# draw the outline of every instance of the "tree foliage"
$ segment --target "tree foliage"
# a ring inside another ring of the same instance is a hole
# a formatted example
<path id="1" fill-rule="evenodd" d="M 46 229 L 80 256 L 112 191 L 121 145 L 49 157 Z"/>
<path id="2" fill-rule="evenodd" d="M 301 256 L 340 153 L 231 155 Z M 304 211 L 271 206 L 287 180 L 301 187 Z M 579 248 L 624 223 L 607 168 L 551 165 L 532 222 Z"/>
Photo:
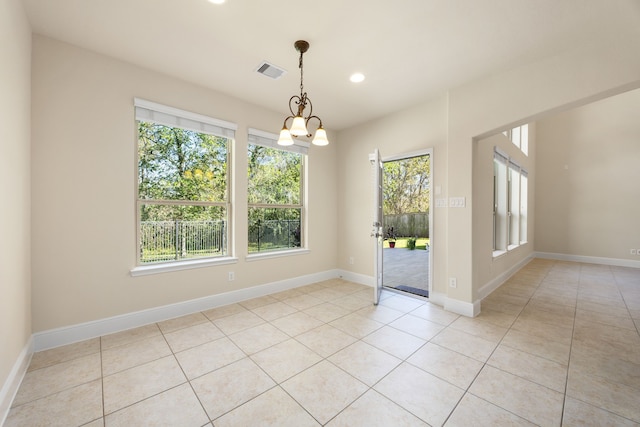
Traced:
<path id="1" fill-rule="evenodd" d="M 430 156 L 426 155 L 384 163 L 383 180 L 384 212 L 385 215 L 390 215 L 406 213 L 425 212 L 429 212 L 429 198 L 430 184 L 429 180 L 430 172 Z"/>
<path id="2" fill-rule="evenodd" d="M 203 133 L 146 122 L 138 122 L 138 193 L 141 200 L 150 200 L 212 202 L 225 202 L 228 196 L 227 185 L 228 139 Z M 142 220 L 194 219 L 212 219 L 211 215 L 220 215 L 222 207 L 177 205 L 170 203 L 166 205 L 146 204 L 142 206 Z"/>
<path id="3" fill-rule="evenodd" d="M 302 158 L 300 154 L 257 145 L 250 144 L 248 148 L 248 203 L 253 204 L 276 204 L 299 205 L 301 198 L 301 182 Z"/>

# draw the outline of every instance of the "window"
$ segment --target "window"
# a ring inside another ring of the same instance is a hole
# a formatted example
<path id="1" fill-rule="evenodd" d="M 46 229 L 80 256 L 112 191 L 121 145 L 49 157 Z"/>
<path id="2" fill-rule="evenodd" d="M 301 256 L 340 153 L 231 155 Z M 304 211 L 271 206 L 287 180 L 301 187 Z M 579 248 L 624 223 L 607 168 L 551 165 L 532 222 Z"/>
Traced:
<path id="1" fill-rule="evenodd" d="M 508 158 L 495 151 L 494 156 L 494 205 L 493 213 L 494 233 L 493 246 L 494 254 L 503 252 L 507 250 L 507 224 L 508 208 L 507 189 L 508 183 L 507 170 Z"/>
<path id="2" fill-rule="evenodd" d="M 494 258 L 527 242 L 527 217 L 528 177 L 527 172 L 511 159 L 496 148 L 494 154 L 494 170 L 493 237 L 493 252 Z"/>
<path id="3" fill-rule="evenodd" d="M 515 145 L 526 155 L 528 155 L 528 142 L 529 136 L 528 123 L 523 125 L 504 132 L 502 133 L 511 140 L 511 142 Z"/>
<path id="4" fill-rule="evenodd" d="M 229 252 L 228 238 L 229 228 L 229 155 L 236 125 L 222 121 L 142 100 L 136 98 L 135 105 L 138 133 L 138 191 L 137 200 L 138 222 L 138 264 L 173 262 L 198 258 L 227 256 Z"/>
<path id="5" fill-rule="evenodd" d="M 277 136 L 251 128 L 249 131 L 248 158 L 248 250 L 250 254 L 304 247 L 304 175 L 307 148 L 299 145 L 283 147 L 277 145 Z"/>

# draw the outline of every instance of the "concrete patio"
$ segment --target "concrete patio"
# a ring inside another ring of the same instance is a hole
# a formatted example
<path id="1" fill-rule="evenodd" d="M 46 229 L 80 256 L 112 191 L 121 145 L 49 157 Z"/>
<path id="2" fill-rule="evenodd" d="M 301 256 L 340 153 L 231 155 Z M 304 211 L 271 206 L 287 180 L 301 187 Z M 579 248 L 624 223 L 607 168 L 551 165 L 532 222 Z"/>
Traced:
<path id="1" fill-rule="evenodd" d="M 429 287 L 429 264 L 430 250 L 411 250 L 404 248 L 385 248 L 383 251 L 383 285 L 387 287 L 396 288 L 403 285 L 428 291 Z"/>

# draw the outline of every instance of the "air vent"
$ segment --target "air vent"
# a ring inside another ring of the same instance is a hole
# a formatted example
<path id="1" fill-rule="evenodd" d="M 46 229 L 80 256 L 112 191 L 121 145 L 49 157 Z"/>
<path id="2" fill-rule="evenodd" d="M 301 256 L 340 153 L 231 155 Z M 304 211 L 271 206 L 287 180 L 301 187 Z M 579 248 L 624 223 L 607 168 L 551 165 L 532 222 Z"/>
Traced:
<path id="1" fill-rule="evenodd" d="M 278 79 L 287 72 L 283 69 L 278 67 L 265 61 L 263 61 L 256 69 L 257 72 L 266 76 L 273 79 Z"/>

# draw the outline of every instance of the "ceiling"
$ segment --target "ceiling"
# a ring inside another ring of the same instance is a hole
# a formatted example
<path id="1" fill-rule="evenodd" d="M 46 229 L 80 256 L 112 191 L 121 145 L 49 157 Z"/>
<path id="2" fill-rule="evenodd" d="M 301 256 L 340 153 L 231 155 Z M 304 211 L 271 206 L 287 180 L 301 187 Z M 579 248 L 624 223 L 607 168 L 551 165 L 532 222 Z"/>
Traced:
<path id="1" fill-rule="evenodd" d="M 414 105 L 475 79 L 599 40 L 617 37 L 640 37 L 640 0 L 395 0 L 391 2 L 379 0 L 228 0 L 220 6 L 203 0 L 23 0 L 34 32 L 76 45 L 216 90 L 286 115 L 288 98 L 299 92 L 298 54 L 292 44 L 303 38 L 311 44 L 304 58 L 304 88 L 327 129 L 341 130 Z M 288 71 L 282 78 L 274 80 L 254 72 L 263 59 Z M 349 75 L 357 71 L 366 74 L 365 82 L 356 84 L 349 82 Z"/>

